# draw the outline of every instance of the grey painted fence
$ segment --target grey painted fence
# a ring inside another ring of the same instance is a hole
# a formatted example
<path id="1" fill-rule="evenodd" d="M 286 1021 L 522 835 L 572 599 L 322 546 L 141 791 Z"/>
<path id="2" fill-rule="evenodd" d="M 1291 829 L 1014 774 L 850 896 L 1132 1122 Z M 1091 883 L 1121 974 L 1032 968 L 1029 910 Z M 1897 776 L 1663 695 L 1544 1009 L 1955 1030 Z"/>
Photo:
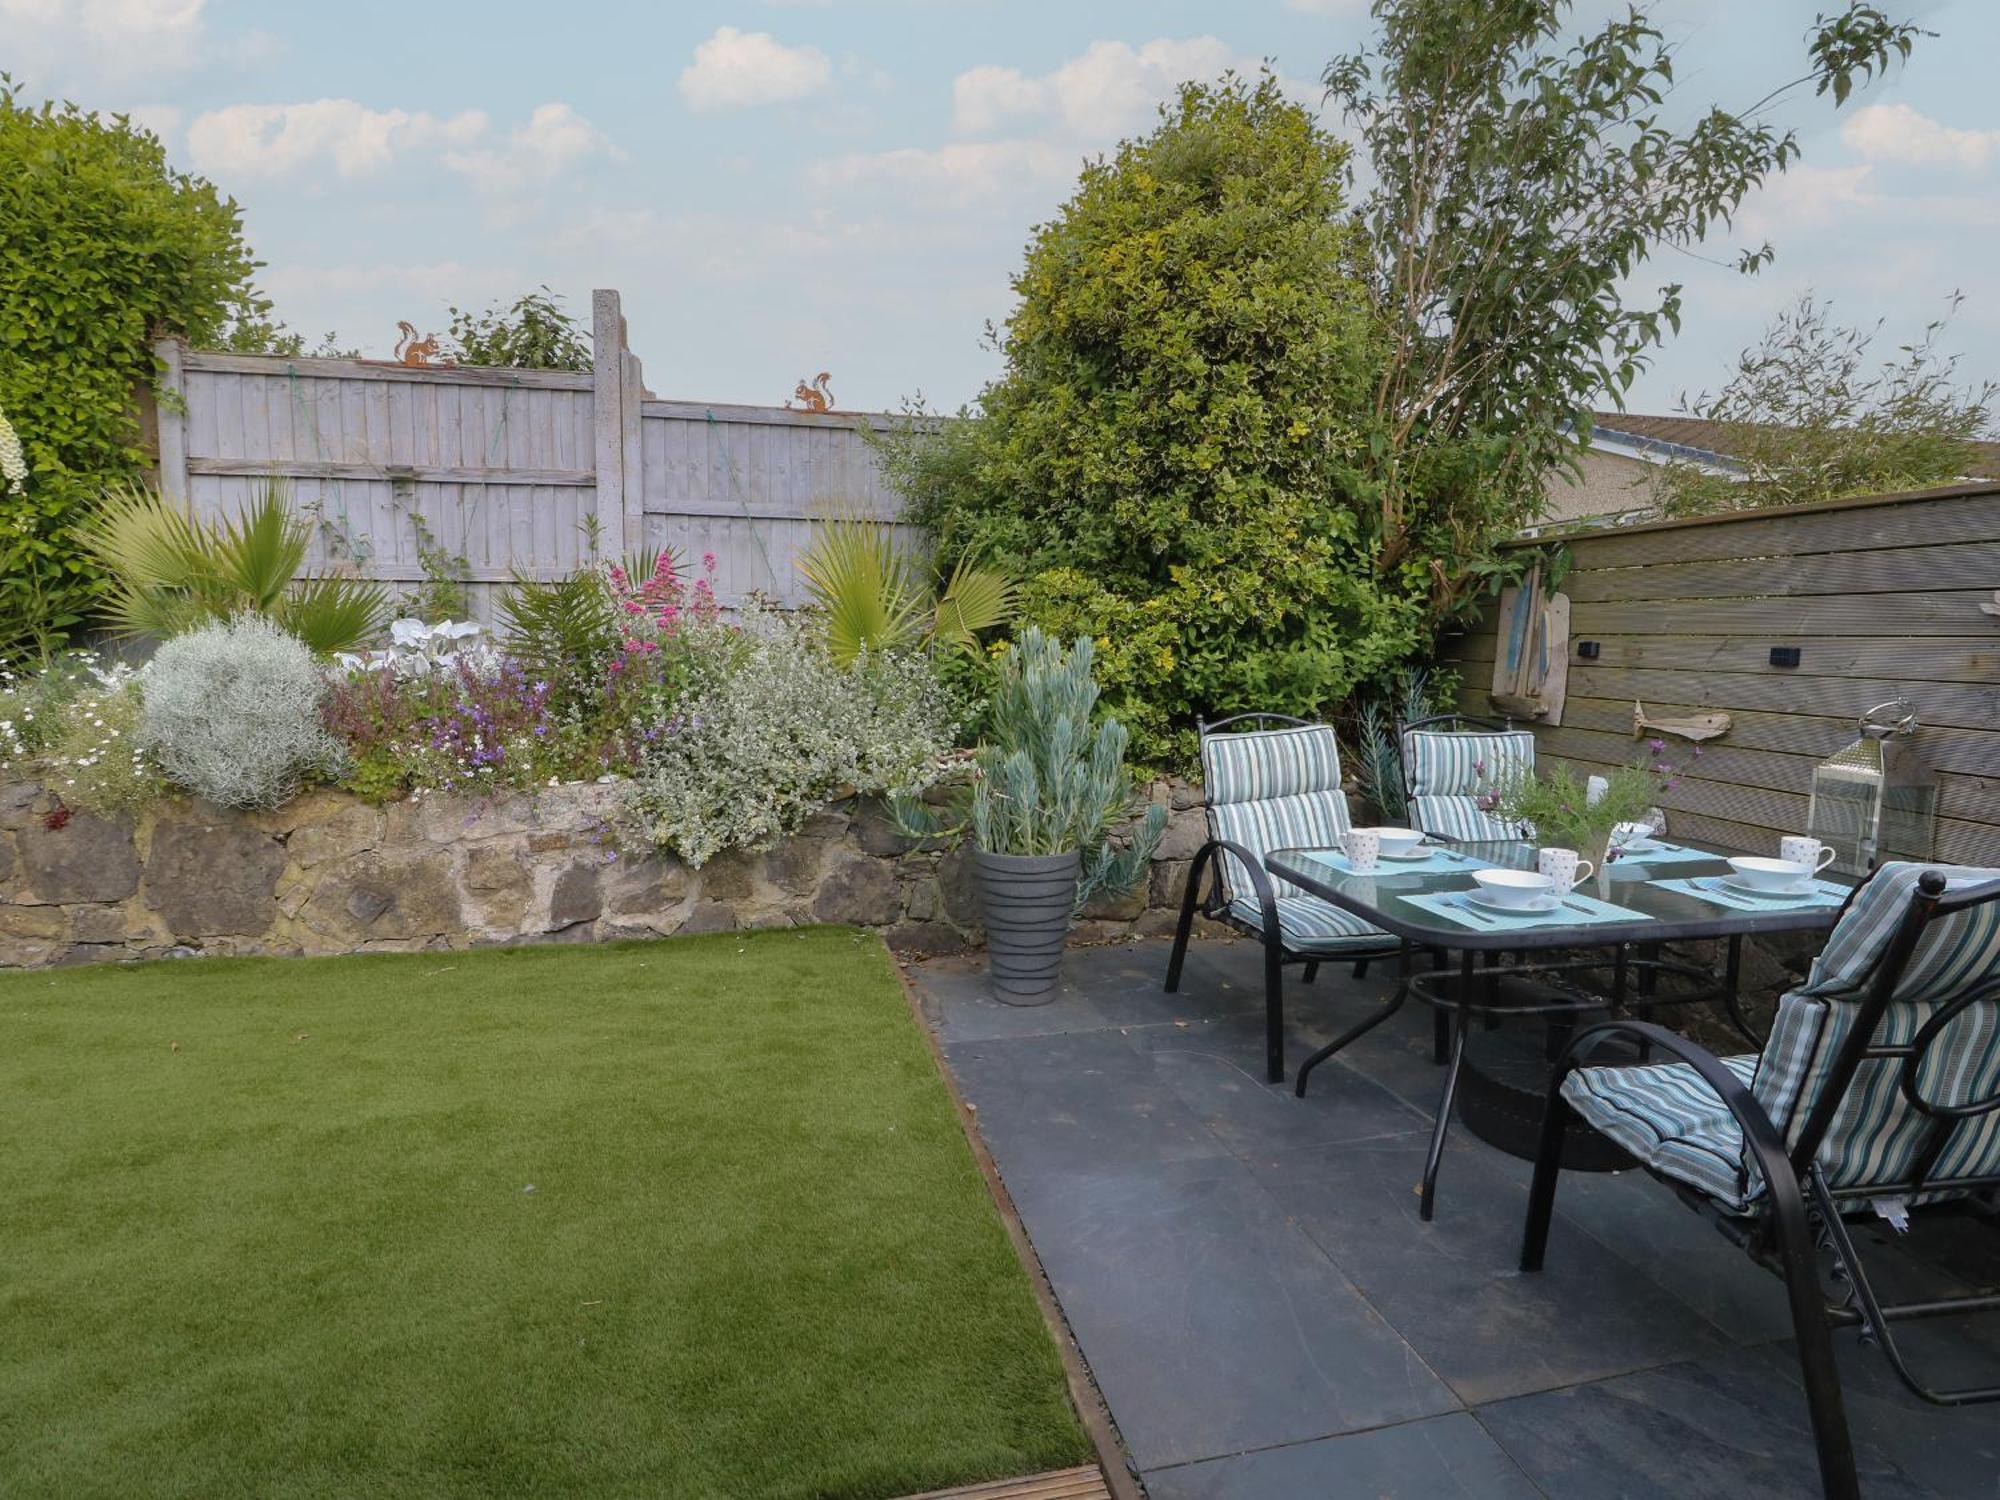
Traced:
<path id="1" fill-rule="evenodd" d="M 692 562 L 714 552 L 718 594 L 730 606 L 758 592 L 791 604 L 802 600 L 796 559 L 826 519 L 855 513 L 893 522 L 899 502 L 884 483 L 862 429 L 889 426 L 885 415 L 657 400 L 644 390 L 641 361 L 628 348 L 617 292 L 593 294 L 594 369 L 588 374 L 228 354 L 193 350 L 172 339 L 158 346 L 168 394 L 157 415 L 161 488 L 208 518 L 229 518 L 270 479 L 281 479 L 316 524 L 314 568 L 344 566 L 407 590 L 423 581 L 426 549 L 460 560 L 476 615 L 490 620 L 500 591 L 514 575 L 560 577 L 587 559 L 592 522 L 604 555 L 668 544 Z"/>

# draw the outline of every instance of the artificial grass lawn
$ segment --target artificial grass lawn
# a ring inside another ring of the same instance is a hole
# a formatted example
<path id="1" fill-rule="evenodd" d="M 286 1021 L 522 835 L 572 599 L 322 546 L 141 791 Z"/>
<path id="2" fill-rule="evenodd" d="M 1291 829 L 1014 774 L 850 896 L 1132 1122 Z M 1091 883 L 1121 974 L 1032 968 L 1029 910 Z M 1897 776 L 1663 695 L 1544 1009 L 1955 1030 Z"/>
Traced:
<path id="1" fill-rule="evenodd" d="M 880 942 L 831 928 L 616 945 L 313 960 L 211 960 L 0 975 L 0 1495 L 589 1495 L 878 1497 L 1087 1461 L 1054 1349 Z"/>

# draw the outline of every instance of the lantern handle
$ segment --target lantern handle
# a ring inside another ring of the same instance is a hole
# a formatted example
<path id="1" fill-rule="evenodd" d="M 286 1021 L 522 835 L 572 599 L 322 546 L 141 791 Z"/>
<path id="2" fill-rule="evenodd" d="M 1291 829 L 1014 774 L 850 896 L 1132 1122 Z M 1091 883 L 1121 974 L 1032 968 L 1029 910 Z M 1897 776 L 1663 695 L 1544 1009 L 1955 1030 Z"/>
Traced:
<path id="1" fill-rule="evenodd" d="M 1900 695 L 1896 698 L 1876 705 L 1865 712 L 1858 722 L 1858 728 L 1865 733 L 1872 728 L 1895 734 L 1908 734 L 1914 732 L 1918 724 L 1916 712 L 1910 706 L 1906 697 Z M 1878 720 L 1876 716 L 1885 710 L 1901 710 L 1901 717 L 1891 720 Z"/>

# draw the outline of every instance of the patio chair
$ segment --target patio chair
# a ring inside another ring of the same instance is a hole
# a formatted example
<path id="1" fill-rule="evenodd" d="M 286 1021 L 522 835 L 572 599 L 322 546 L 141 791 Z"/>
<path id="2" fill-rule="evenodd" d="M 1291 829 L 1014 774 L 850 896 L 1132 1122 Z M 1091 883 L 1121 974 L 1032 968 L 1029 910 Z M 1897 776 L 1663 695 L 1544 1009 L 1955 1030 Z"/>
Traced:
<path id="1" fill-rule="evenodd" d="M 1902 1384 L 1927 1402 L 1955 1406 L 2000 1400 L 2000 1384 L 1935 1390 L 1919 1379 L 1894 1339 L 1896 1321 L 2000 1308 L 1995 1293 L 1894 1304 L 1880 1302 L 1841 1214 L 1873 1206 L 1889 1215 L 1951 1198 L 1991 1197 L 2000 1180 L 2000 869 L 1934 869 L 1892 862 L 1853 893 L 1806 983 L 1782 997 L 1770 1036 L 1759 1055 L 1720 1058 L 1673 1032 L 1643 1022 L 1611 1021 L 1584 1031 L 1566 1051 L 1554 1075 L 1530 1200 L 1520 1266 L 1529 1273 L 1542 1268 L 1567 1121 L 1577 1114 L 1717 1222 L 1786 1283 L 1824 1491 L 1845 1500 L 1859 1491 L 1831 1339 L 1833 1326 L 1855 1327 L 1881 1348 Z M 1582 1066 L 1595 1046 L 1619 1037 L 1637 1040 L 1675 1061 L 1623 1066 Z M 1830 1304 L 1820 1282 L 1815 1244 L 1831 1251 L 1843 1294 Z"/>
<path id="2" fill-rule="evenodd" d="M 1281 715 L 1252 712 L 1198 725 L 1209 837 L 1191 862 L 1164 989 L 1176 992 L 1196 911 L 1260 940 L 1264 954 L 1267 1077 L 1274 1083 L 1285 1080 L 1282 967 L 1303 963 L 1305 982 L 1312 983 L 1321 961 L 1353 962 L 1355 977 L 1364 977 L 1368 961 L 1401 953 L 1401 940 L 1267 872 L 1263 858 L 1276 849 L 1333 846 L 1351 827 L 1334 732 L 1327 726 Z M 1207 899 L 1200 896 L 1204 875 L 1210 876 Z"/>
<path id="3" fill-rule="evenodd" d="M 1530 731 L 1513 729 L 1510 723 L 1446 713 L 1400 726 L 1399 743 L 1411 825 L 1425 833 L 1461 842 L 1507 840 L 1520 836 L 1517 828 L 1479 808 L 1478 796 L 1517 766 L 1532 770 L 1535 762 L 1535 739 Z"/>

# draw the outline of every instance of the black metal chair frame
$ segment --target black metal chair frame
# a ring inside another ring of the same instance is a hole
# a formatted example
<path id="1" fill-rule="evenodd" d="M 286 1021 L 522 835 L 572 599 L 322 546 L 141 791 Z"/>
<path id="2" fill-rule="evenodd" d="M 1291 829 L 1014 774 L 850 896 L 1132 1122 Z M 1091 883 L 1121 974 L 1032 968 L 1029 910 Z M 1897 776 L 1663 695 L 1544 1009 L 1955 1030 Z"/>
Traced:
<path id="1" fill-rule="evenodd" d="M 1899 1381 L 1932 1405 L 1959 1406 L 2000 1400 L 2000 1385 L 1933 1390 L 1918 1378 L 1894 1340 L 1894 1322 L 2000 1309 L 2000 1292 L 1886 1305 L 1876 1294 L 1841 1216 L 1841 1205 L 1882 1196 L 1914 1197 L 1924 1193 L 1989 1193 L 2000 1185 L 2000 1174 L 1938 1179 L 1931 1175 L 1960 1123 L 2000 1111 L 2000 1094 L 1952 1106 L 1923 1098 L 1917 1084 L 1928 1050 L 1958 1016 L 1975 1003 L 2000 999 L 2000 972 L 1989 973 L 1936 1012 L 1907 1044 L 1876 1043 L 1873 1039 L 1929 922 L 2000 899 L 2000 881 L 1950 895 L 1942 872 L 1923 872 L 1909 905 L 1875 967 L 1861 1014 L 1835 1059 L 1795 1144 L 1790 1147 L 1753 1094 L 1709 1050 L 1655 1024 L 1621 1020 L 1607 1021 L 1579 1034 L 1565 1051 L 1552 1079 L 1519 1261 L 1524 1273 L 1542 1270 L 1560 1169 L 1564 1133 L 1574 1113 L 1560 1090 L 1568 1077 L 1601 1043 L 1619 1038 L 1636 1041 L 1691 1067 L 1731 1112 L 1766 1190 L 1763 1209 L 1751 1216 L 1730 1215 L 1696 1189 L 1656 1172 L 1686 1202 L 1709 1215 L 1786 1285 L 1824 1493 L 1833 1500 L 1859 1500 L 1859 1484 L 1831 1337 L 1833 1327 L 1853 1327 L 1881 1347 Z M 1899 1061 L 1898 1086 L 1906 1102 L 1933 1123 L 1910 1176 L 1901 1181 L 1830 1189 L 1814 1161 L 1860 1066 L 1874 1060 Z M 1820 1282 L 1816 1250 L 1831 1251 L 1836 1275 L 1847 1287 L 1842 1302 L 1829 1303 Z"/>
<path id="2" fill-rule="evenodd" d="M 1352 963 L 1354 978 L 1363 979 L 1371 962 L 1404 954 L 1407 944 L 1385 934 L 1382 945 L 1329 955 L 1298 951 L 1285 945 L 1278 919 L 1275 890 L 1261 858 L 1241 845 L 1216 837 L 1212 805 L 1205 800 L 1204 811 L 1210 836 L 1195 855 L 1189 869 L 1164 988 L 1167 993 L 1177 992 L 1195 914 L 1199 914 L 1259 940 L 1263 948 L 1266 1019 L 1266 1075 L 1270 1083 L 1283 1083 L 1286 1077 L 1283 1030 L 1283 968 L 1288 965 L 1304 965 L 1303 982 L 1311 985 L 1322 962 Z M 1248 873 L 1261 914 L 1255 924 L 1232 913 L 1220 855 L 1233 855 Z M 1315 722 L 1281 714 L 1252 712 L 1230 716 L 1212 723 L 1196 721 L 1202 739 L 1230 725 L 1253 723 L 1315 728 Z M 1200 897 L 1203 876 L 1213 871 L 1207 900 Z M 1395 1004 L 1401 1004 L 1400 988 Z"/>

